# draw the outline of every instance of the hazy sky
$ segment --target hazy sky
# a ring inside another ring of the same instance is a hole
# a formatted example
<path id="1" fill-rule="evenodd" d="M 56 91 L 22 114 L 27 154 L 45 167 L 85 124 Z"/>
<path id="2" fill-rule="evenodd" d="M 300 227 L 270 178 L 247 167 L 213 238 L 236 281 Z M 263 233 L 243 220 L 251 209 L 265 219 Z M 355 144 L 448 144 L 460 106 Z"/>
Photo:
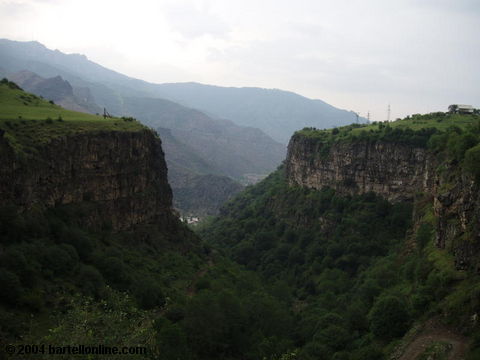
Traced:
<path id="1" fill-rule="evenodd" d="M 227 86 L 254 86 L 290 90 L 311 98 L 318 98 L 340 108 L 359 111 L 363 117 L 370 110 L 372 120 L 384 120 L 387 116 L 387 105 L 391 104 L 392 119 L 410 114 L 444 110 L 451 103 L 467 103 L 480 108 L 480 0 L 211 0 L 143 0 L 129 1 L 115 0 L 0 0 L 0 37 L 15 40 L 37 40 L 50 48 L 69 53 L 82 53 L 92 60 L 117 71 L 152 82 L 169 82 L 192 81 Z"/>

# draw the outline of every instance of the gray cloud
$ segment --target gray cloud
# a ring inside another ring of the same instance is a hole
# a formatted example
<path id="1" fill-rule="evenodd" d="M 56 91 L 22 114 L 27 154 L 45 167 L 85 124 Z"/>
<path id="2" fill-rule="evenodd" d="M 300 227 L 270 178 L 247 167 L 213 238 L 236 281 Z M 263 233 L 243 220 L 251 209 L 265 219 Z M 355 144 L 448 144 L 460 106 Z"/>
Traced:
<path id="1" fill-rule="evenodd" d="M 18 40 L 32 39 L 29 33 L 36 31 L 45 37 L 37 39 L 48 45 L 75 52 L 93 51 L 96 61 L 145 80 L 172 81 L 197 81 L 229 86 L 249 86 L 272 87 L 295 91 L 313 98 L 320 98 L 343 108 L 384 113 L 388 102 L 392 102 L 393 116 L 442 109 L 450 102 L 465 102 L 480 107 L 480 73 L 477 68 L 480 55 L 480 0 L 406 0 L 389 2 L 382 0 L 338 0 L 334 1 L 298 0 L 293 4 L 291 0 L 164 0 L 159 2 L 140 0 L 130 6 L 126 3 L 117 6 L 113 0 L 101 1 L 103 9 L 113 7 L 119 11 L 117 17 L 102 19 L 102 26 L 90 32 L 79 26 L 70 9 L 71 5 L 84 6 L 79 0 L 42 0 L 42 6 L 34 6 L 36 1 L 0 1 L 1 32 Z M 60 33 L 52 15 L 58 9 L 63 26 Z M 118 17 L 129 20 L 129 27 L 118 26 Z M 110 44 L 115 51 L 99 51 L 105 44 Z M 82 0 L 92 7 L 95 0 Z"/>
<path id="2" fill-rule="evenodd" d="M 177 3 L 169 7 L 166 12 L 166 18 L 169 22 L 172 28 L 186 38 L 197 38 L 206 35 L 211 35 L 217 37 L 223 37 L 227 35 L 231 28 L 224 22 L 210 12 L 208 8 L 200 9 L 187 3 Z"/>

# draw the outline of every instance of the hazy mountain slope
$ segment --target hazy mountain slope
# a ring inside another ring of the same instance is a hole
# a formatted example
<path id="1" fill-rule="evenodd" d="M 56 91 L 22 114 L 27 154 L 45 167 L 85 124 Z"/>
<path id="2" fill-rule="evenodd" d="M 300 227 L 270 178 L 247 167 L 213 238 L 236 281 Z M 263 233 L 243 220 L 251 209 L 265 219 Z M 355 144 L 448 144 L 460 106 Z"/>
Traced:
<path id="1" fill-rule="evenodd" d="M 201 112 L 187 108 L 167 100 L 147 98 L 124 98 L 124 104 L 123 113 L 129 115 L 136 116 L 146 124 L 154 128 L 162 127 L 171 129 L 174 137 L 191 148 L 201 157 L 208 160 L 215 168 L 220 169 L 222 174 L 237 178 L 241 178 L 244 173 L 268 173 L 274 170 L 283 159 L 286 147 L 274 141 L 257 129 L 237 126 L 232 121 L 212 119 Z"/>
<path id="2" fill-rule="evenodd" d="M 0 43 L 0 63 L 7 63 L 4 68 L 16 67 L 18 72 L 20 64 L 11 64 L 11 60 L 7 62 L 2 58 L 2 54 L 15 58 L 21 58 L 29 67 L 22 67 L 51 78 L 51 69 L 41 64 L 47 64 L 89 82 L 98 83 L 115 88 L 115 92 L 123 96 L 145 97 L 162 97 L 204 111 L 211 116 L 233 120 L 239 125 L 252 126 L 259 128 L 278 141 L 285 143 L 293 131 L 306 127 L 324 128 L 348 124 L 356 121 L 353 113 L 338 109 L 320 100 L 312 100 L 294 93 L 280 90 L 253 88 L 237 88 L 213 86 L 194 83 L 154 84 L 132 78 L 108 69 L 88 60 L 85 56 L 76 54 L 64 54 L 59 51 L 52 51 L 37 42 L 16 42 L 3 39 Z M 104 104 L 115 113 L 119 104 L 110 98 L 108 102 L 101 98 L 101 88 L 91 90 L 99 106 Z M 64 74 L 59 74 L 74 85 L 74 81 Z"/>
<path id="3" fill-rule="evenodd" d="M 171 129 L 161 128 L 156 129 L 161 138 L 167 164 L 169 183 L 171 184 L 173 195 L 173 205 L 183 214 L 187 215 L 189 214 L 199 216 L 216 215 L 224 202 L 243 189 L 243 185 L 228 177 L 220 175 L 222 171 L 216 168 L 209 162 L 200 157 L 197 152 L 173 136 Z"/>
<path id="4" fill-rule="evenodd" d="M 53 51 L 36 42 L 17 42 L 6 40 L 0 40 L 0 62 L 10 74 L 24 69 L 34 72 L 43 77 L 61 76 L 71 83 L 73 87 L 89 87 L 96 103 L 101 107 L 106 107 L 111 114 L 133 116 L 153 127 L 167 127 L 175 130 L 174 136 L 198 151 L 201 156 L 218 168 L 222 169 L 224 175 L 240 177 L 245 173 L 268 173 L 281 163 L 286 149 L 258 130 L 249 128 L 242 128 L 224 120 L 214 120 L 199 112 L 186 108 L 165 100 L 143 98 L 147 95 L 153 96 L 156 85 L 133 79 L 105 68 L 88 60 L 85 56 L 75 54 L 67 55 L 57 51 Z"/>
<path id="5" fill-rule="evenodd" d="M 50 50 L 43 45 L 36 41 L 28 42 L 21 42 L 4 39 L 0 39 L 0 57 L 5 68 L 11 70 L 16 68 L 18 72 L 24 68 L 30 69 L 32 66 L 37 70 L 31 70 L 43 76 L 51 77 L 56 75 L 59 70 L 77 77 L 89 82 L 109 84 L 114 84 L 119 91 L 123 91 L 127 93 L 139 95 L 141 84 L 146 83 L 142 81 L 131 78 L 106 68 L 87 59 L 86 55 L 76 54 L 65 54 L 57 50 Z M 134 92 L 128 89 L 134 87 Z M 146 91 L 143 95 L 149 95 Z"/>
<path id="6" fill-rule="evenodd" d="M 187 174 L 181 178 L 185 181 L 176 184 L 172 189 L 174 193 L 174 206 L 180 209 L 183 214 L 192 214 L 198 216 L 218 215 L 221 206 L 244 188 L 241 184 L 225 176 L 214 175 L 210 174 L 203 175 L 199 174 Z"/>
<path id="7" fill-rule="evenodd" d="M 326 128 L 349 124 L 356 121 L 355 115 L 351 112 L 338 109 L 320 100 L 312 100 L 294 93 L 275 89 L 222 87 L 192 83 L 157 84 L 158 95 L 207 112 L 233 121 L 240 125 L 258 127 L 276 140 L 286 143 L 293 132 L 304 127 Z"/>
<path id="8" fill-rule="evenodd" d="M 169 177 L 170 181 L 176 182 L 180 180 L 175 175 L 176 172 L 188 173 L 207 174 L 220 174 L 223 172 L 214 166 L 210 162 L 198 155 L 198 153 L 186 144 L 177 139 L 172 133 L 172 130 L 167 128 L 157 127 L 156 130 L 162 140 L 162 146 L 165 152 L 169 171 Z"/>
<path id="9" fill-rule="evenodd" d="M 21 52 L 10 51 L 10 47 L 4 45 L 11 42 L 0 40 L 0 62 L 4 69 L 4 73 L 3 77 L 12 77 L 13 74 L 26 70 L 35 73 L 44 78 L 50 78 L 60 76 L 67 81 L 76 89 L 88 89 L 93 98 L 92 101 L 98 104 L 102 107 L 106 107 L 110 113 L 120 115 L 122 107 L 122 100 L 121 96 L 116 89 L 112 89 L 102 84 L 85 80 L 60 66 L 39 61 L 29 51 L 24 59 L 21 56 Z M 21 43 L 13 42 L 17 44 L 32 44 L 30 43 Z"/>

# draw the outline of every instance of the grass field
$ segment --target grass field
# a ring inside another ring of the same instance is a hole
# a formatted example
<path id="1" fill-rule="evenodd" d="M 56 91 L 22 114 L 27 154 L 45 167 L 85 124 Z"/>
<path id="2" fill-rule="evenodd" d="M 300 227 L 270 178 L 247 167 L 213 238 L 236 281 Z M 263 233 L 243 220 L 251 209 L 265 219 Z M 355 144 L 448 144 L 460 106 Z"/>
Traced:
<path id="1" fill-rule="evenodd" d="M 387 123 L 394 128 L 409 128 L 416 131 L 425 128 L 436 128 L 439 130 L 445 130 L 451 126 L 457 126 L 463 129 L 469 125 L 471 125 L 476 121 L 480 121 L 480 116 L 478 115 L 445 114 L 441 113 L 432 113 L 434 114 L 416 115 L 403 119 Z M 374 130 L 378 130 L 380 126 L 380 123 L 374 123 L 351 131 L 355 133 L 364 130 L 369 131 L 370 129 Z"/>
<path id="2" fill-rule="evenodd" d="M 33 151 L 35 147 L 47 143 L 53 138 L 87 132 L 114 131 L 140 131 L 147 128 L 133 119 L 111 118 L 105 119 L 101 116 L 67 110 L 32 94 L 27 93 L 17 88 L 11 83 L 1 82 L 0 87 L 0 130 L 5 132 L 5 137 L 17 151 L 29 153 Z"/>
<path id="3" fill-rule="evenodd" d="M 433 113 L 422 115 L 414 115 L 403 119 L 390 122 L 376 122 L 369 124 L 354 124 L 333 129 L 323 130 L 309 128 L 305 128 L 295 133 L 305 136 L 316 138 L 323 138 L 338 134 L 337 138 L 354 135 L 359 135 L 363 133 L 377 133 L 385 130 L 387 126 L 393 129 L 410 129 L 414 131 L 419 131 L 423 129 L 430 129 L 434 128 L 440 131 L 444 131 L 453 126 L 465 129 L 470 126 L 480 124 L 480 115 L 467 115 L 443 113 Z"/>

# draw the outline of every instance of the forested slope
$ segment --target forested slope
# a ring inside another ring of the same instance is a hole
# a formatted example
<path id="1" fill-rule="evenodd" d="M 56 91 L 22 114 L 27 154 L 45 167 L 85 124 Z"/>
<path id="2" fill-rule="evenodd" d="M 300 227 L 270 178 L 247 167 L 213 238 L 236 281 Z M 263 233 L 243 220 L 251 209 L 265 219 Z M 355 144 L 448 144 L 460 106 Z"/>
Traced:
<path id="1" fill-rule="evenodd" d="M 296 317 L 292 337 L 300 359 L 385 359 L 392 355 L 400 356 L 416 337 L 428 332 L 430 321 L 439 321 L 453 333 L 466 335 L 471 343 L 469 359 L 477 359 L 479 330 L 475 315 L 479 310 L 478 245 L 479 177 L 477 158 L 480 130 L 478 117 L 436 114 L 421 116 L 395 123 L 345 127 L 332 131 L 303 130 L 292 137 L 285 165 L 261 183 L 249 188 L 224 207 L 220 216 L 204 227 L 200 234 L 209 243 L 220 248 L 237 262 L 260 274 L 265 282 L 282 284 L 279 296 L 287 300 Z M 429 342 L 424 357 L 431 355 L 448 357 L 451 347 Z M 411 187 L 410 179 L 427 179 L 420 188 Z M 408 164 L 409 156 L 418 162 Z"/>

